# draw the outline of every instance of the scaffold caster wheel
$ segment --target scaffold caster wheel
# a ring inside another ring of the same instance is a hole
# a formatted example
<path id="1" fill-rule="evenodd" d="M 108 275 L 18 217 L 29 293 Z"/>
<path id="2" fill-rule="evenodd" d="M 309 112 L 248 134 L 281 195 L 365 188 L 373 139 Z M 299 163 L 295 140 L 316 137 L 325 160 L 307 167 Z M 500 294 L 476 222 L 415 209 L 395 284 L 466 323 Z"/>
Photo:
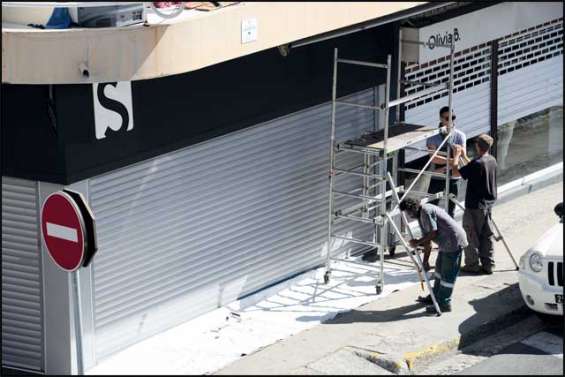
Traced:
<path id="1" fill-rule="evenodd" d="M 328 284 L 330 280 L 330 273 L 328 270 L 324 275 L 324 284 Z"/>
<path id="2" fill-rule="evenodd" d="M 389 249 L 389 253 L 390 257 L 394 257 L 396 249 L 396 246 L 391 246 Z"/>
<path id="3" fill-rule="evenodd" d="M 382 286 L 378 285 L 376 287 L 376 294 L 379 295 L 382 293 Z"/>

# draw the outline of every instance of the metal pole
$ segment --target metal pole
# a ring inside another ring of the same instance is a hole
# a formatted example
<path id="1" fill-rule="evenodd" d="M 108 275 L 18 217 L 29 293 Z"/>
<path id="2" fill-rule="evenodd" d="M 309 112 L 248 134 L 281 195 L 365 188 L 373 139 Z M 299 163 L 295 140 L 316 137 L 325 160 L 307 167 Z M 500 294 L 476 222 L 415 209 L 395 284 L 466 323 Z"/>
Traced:
<path id="1" fill-rule="evenodd" d="M 412 253 L 411 255 L 412 250 L 410 246 L 406 242 L 402 236 L 402 235 L 394 223 L 392 219 L 388 213 L 386 215 L 388 221 L 392 226 L 395 231 L 399 237 L 404 246 L 408 252 L 409 255 L 412 259 Z M 440 316 L 442 312 L 433 293 L 433 290 L 430 283 L 426 273 L 424 273 L 424 278 L 426 282 L 427 287 L 433 302 L 437 315 Z M 417 252 L 415 252 L 416 257 L 417 255 L 419 265 L 422 265 Z M 414 259 L 411 260 L 418 266 L 414 261 Z"/>
<path id="2" fill-rule="evenodd" d="M 503 244 L 505 247 L 515 266 L 515 270 L 519 270 L 519 266 L 514 257 L 511 251 L 497 225 L 492 218 L 492 216 L 490 216 L 491 221 L 493 224 L 498 234 L 500 240 L 502 240 Z"/>
<path id="3" fill-rule="evenodd" d="M 414 186 L 418 180 L 423 174 L 429 165 L 439 152 L 440 150 L 448 139 L 450 137 L 452 130 L 450 130 L 447 136 L 438 147 L 421 170 L 409 187 L 404 193 L 404 194 L 400 200 L 401 203 L 409 193 Z M 390 211 L 394 212 L 398 206 L 398 204 Z"/>
<path id="4" fill-rule="evenodd" d="M 490 79 L 490 133 L 494 140 L 490 153 L 493 157 L 497 158 L 498 130 L 497 126 L 498 120 L 498 40 L 491 41 L 491 53 L 490 68 L 491 72 Z"/>
<path id="5" fill-rule="evenodd" d="M 414 253 L 418 258 L 418 262 L 415 262 L 410 253 L 410 250 L 407 250 L 411 258 L 413 263 L 416 265 L 416 269 L 420 280 L 421 285 L 421 289 L 424 290 L 423 281 L 426 279 L 422 277 L 422 272 L 424 272 L 422 263 L 419 259 L 419 253 L 417 249 L 414 249 Z M 391 175 L 387 173 L 387 177 L 392 187 L 392 194 L 396 202 L 396 203 L 400 203 L 400 199 L 395 189 L 395 185 L 393 179 Z M 400 211 L 401 217 L 404 223 L 401 222 L 401 225 L 404 224 L 408 232 L 411 239 L 415 238 L 412 232 L 405 214 L 404 212 Z M 402 235 L 401 231 L 399 237 Z M 431 292 L 431 290 L 428 291 Z"/>
<path id="6" fill-rule="evenodd" d="M 401 86 L 402 77 L 401 73 L 402 69 L 402 28 L 398 27 L 398 43 L 397 47 L 398 49 L 398 53 L 397 60 L 398 58 L 397 71 L 397 79 L 396 94 L 396 98 L 402 97 L 401 90 Z M 396 121 L 400 123 L 400 110 L 401 104 L 398 104 L 396 108 Z"/>
<path id="7" fill-rule="evenodd" d="M 449 121 L 448 123 L 450 131 L 454 129 L 452 117 L 453 113 L 452 104 L 453 106 L 453 83 L 454 61 L 454 47 L 453 40 L 450 49 L 450 60 L 449 83 L 448 101 L 449 115 Z M 444 198 L 445 204 L 445 211 L 448 212 L 449 208 L 449 202 L 451 170 L 449 163 L 449 161 L 451 154 L 451 148 L 449 143 L 447 143 L 446 171 L 445 182 L 445 194 Z M 447 137 L 447 138 L 451 138 L 451 131 Z"/>
<path id="8" fill-rule="evenodd" d="M 82 318 L 81 301 L 79 279 L 79 269 L 71 273 L 73 278 L 74 306 L 73 304 L 75 331 L 75 337 L 77 356 L 77 375 L 84 375 L 84 366 L 83 362 L 84 358 L 83 354 L 82 333 Z"/>
<path id="9" fill-rule="evenodd" d="M 386 157 L 387 153 L 388 131 L 388 127 L 389 113 L 390 112 L 389 105 L 390 83 L 391 65 L 391 55 L 387 55 L 387 71 L 385 91 L 385 100 L 384 129 L 383 152 L 383 156 Z M 386 160 L 385 158 L 385 164 Z"/>
<path id="10" fill-rule="evenodd" d="M 330 170 L 329 181 L 330 179 L 329 196 L 328 231 L 328 238 L 326 262 L 326 271 L 324 279 L 326 283 L 329 281 L 330 267 L 331 250 L 332 228 L 334 207 L 333 188 L 334 181 L 335 157 L 335 130 L 336 126 L 335 124 L 336 104 L 337 82 L 338 49 L 334 48 L 334 55 L 333 79 L 332 88 L 332 98 L 331 121 L 330 152 Z"/>
<path id="11" fill-rule="evenodd" d="M 416 266 L 421 281 L 422 279 L 422 271 L 423 273 L 423 279 L 425 283 L 437 313 L 441 314 L 440 308 L 430 283 L 426 272 L 423 268 L 423 263 L 421 260 L 418 249 L 414 249 L 415 258 L 412 258 L 409 247 L 407 249 L 408 253 L 411 258 L 413 262 Z M 402 218 L 410 236 L 412 240 L 415 238 L 409 226 L 408 220 L 404 212 L 400 211 Z M 393 188 L 393 196 L 397 203 L 400 204 L 400 199 L 398 195 Z M 387 177 L 392 186 L 393 183 L 392 176 L 388 173 Z M 407 245 L 403 239 L 401 233 L 396 229 L 398 234 L 405 246 Z"/>
<path id="12" fill-rule="evenodd" d="M 513 262 L 515 266 L 516 270 L 519 270 L 519 266 L 514 257 L 510 249 L 503 236 L 494 220 L 493 221 L 492 216 L 490 216 L 490 219 L 495 229 L 498 234 L 497 241 L 500 240 L 502 241 L 504 246 Z M 452 201 L 463 210 L 465 210 L 465 207 L 451 195 L 450 200 Z"/>
<path id="13" fill-rule="evenodd" d="M 389 118 L 390 112 L 389 103 L 390 93 L 391 71 L 392 66 L 390 53 L 387 56 L 387 68 L 385 92 L 384 129 L 383 152 L 383 157 L 381 170 L 382 178 L 385 179 L 387 172 L 388 161 L 387 156 L 388 133 L 389 129 Z M 380 246 L 379 250 L 380 270 L 380 275 L 378 283 L 380 283 L 381 291 L 384 287 L 384 255 L 385 249 L 388 245 L 388 233 L 386 223 L 386 221 L 383 221 L 380 229 Z M 381 185 L 381 201 L 380 216 L 386 214 L 386 195 L 387 187 L 386 182 Z"/>

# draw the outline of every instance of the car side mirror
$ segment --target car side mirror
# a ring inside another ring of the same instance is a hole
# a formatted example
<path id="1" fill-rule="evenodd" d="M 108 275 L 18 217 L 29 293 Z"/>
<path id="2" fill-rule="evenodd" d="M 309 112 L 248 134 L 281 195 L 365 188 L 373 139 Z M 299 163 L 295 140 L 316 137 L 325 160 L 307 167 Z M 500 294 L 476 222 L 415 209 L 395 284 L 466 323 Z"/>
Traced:
<path id="1" fill-rule="evenodd" d="M 554 211 L 560 219 L 561 218 L 563 217 L 563 202 L 562 202 L 558 204 L 554 207 Z"/>

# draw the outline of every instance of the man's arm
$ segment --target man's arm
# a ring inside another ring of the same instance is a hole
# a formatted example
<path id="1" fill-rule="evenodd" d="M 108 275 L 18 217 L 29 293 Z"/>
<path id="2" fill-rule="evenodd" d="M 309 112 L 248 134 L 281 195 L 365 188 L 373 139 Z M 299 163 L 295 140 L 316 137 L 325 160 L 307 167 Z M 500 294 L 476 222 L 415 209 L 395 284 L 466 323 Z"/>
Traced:
<path id="1" fill-rule="evenodd" d="M 421 221 L 419 221 L 422 232 L 425 235 L 419 239 L 414 239 L 410 240 L 410 246 L 415 247 L 428 243 L 436 238 L 438 230 L 437 223 L 431 214 L 424 209 L 421 209 L 420 216 Z"/>
<path id="2" fill-rule="evenodd" d="M 432 231 L 426 234 L 421 238 L 419 239 L 415 239 L 411 240 L 411 246 L 414 247 L 420 246 L 425 244 L 430 241 L 433 241 L 437 236 L 437 230 L 432 230 Z"/>
<path id="3" fill-rule="evenodd" d="M 452 169 L 454 175 L 460 176 L 465 179 L 468 179 L 469 173 L 468 171 L 471 169 L 471 165 L 469 165 L 470 160 L 466 154 L 465 148 L 461 148 L 460 146 L 455 146 L 455 152 L 453 161 L 451 165 Z M 454 161 L 459 161 L 460 157 L 465 161 L 466 165 L 460 168 L 459 169 L 459 164 Z"/>
<path id="4" fill-rule="evenodd" d="M 439 152 L 433 159 L 432 162 L 436 164 L 440 164 L 445 165 L 447 160 L 446 156 L 440 156 Z M 429 151 L 429 156 L 431 157 L 437 148 L 438 147 L 434 144 L 428 144 L 427 147 Z"/>
<path id="5" fill-rule="evenodd" d="M 463 134 L 461 134 L 461 144 L 457 144 L 460 146 L 461 152 L 461 157 L 464 161 L 466 165 L 470 160 L 467 155 L 466 146 L 466 141 L 467 143 L 466 136 Z M 454 158 L 458 163 L 459 159 L 459 158 L 456 159 Z M 456 147 L 455 147 L 456 149 L 458 148 Z"/>
<path id="6" fill-rule="evenodd" d="M 455 144 L 454 149 L 455 151 L 453 160 L 450 165 L 452 169 L 452 172 L 454 176 L 461 176 L 458 165 L 459 165 L 459 160 L 464 152 L 466 155 L 465 148 Z"/>

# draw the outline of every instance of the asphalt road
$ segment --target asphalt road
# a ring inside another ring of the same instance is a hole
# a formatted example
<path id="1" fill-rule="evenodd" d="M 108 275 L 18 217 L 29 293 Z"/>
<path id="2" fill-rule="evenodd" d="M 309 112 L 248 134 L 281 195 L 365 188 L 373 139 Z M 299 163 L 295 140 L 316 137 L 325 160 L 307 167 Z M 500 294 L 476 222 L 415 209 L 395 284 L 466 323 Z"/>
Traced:
<path id="1" fill-rule="evenodd" d="M 559 325 L 553 325 L 545 327 L 542 331 L 537 332 L 518 342 L 513 343 L 489 358 L 461 371 L 456 374 L 472 375 L 563 375 L 563 320 L 561 317 Z"/>
<path id="2" fill-rule="evenodd" d="M 425 366 L 415 372 L 420 375 L 563 375 L 563 338 L 564 332 L 563 317 L 550 317 L 550 320 L 538 318 L 532 311 L 529 314 L 516 323 L 484 338 L 464 349 L 452 353 L 438 359 L 432 360 Z"/>

